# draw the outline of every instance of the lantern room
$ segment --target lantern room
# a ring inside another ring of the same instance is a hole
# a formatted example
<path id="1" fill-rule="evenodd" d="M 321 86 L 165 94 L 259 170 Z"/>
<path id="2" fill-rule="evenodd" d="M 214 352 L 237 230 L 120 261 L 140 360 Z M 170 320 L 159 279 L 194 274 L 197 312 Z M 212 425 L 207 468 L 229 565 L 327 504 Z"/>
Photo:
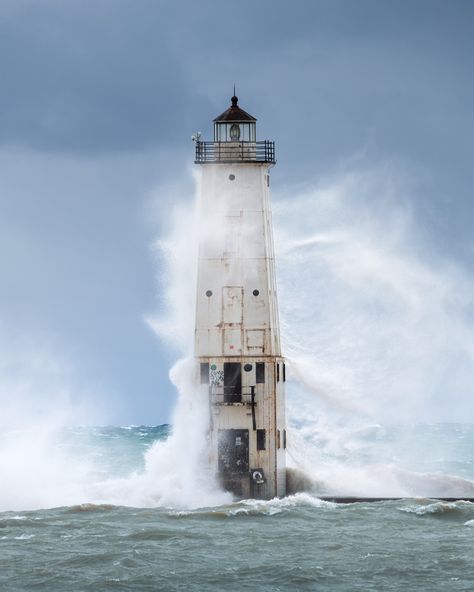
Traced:
<path id="1" fill-rule="evenodd" d="M 214 120 L 214 142 L 256 142 L 256 119 L 238 106 L 238 98 L 234 95 L 231 99 L 231 106 L 224 112 Z"/>
<path id="2" fill-rule="evenodd" d="M 257 163 L 275 163 L 275 146 L 272 140 L 256 141 L 256 119 L 238 106 L 238 98 L 234 95 L 231 99 L 231 106 L 219 116 L 213 120 L 214 128 L 214 140 L 210 142 L 202 141 L 200 132 L 191 136 L 196 145 L 196 153 L 195 162 L 199 164 L 236 162 Z"/>

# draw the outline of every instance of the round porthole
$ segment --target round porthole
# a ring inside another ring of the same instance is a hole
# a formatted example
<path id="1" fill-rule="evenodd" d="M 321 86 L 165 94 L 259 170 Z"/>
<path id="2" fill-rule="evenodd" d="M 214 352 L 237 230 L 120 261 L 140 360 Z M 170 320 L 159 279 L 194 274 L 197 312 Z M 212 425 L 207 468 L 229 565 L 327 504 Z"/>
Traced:
<path id="1" fill-rule="evenodd" d="M 234 174 L 230 174 L 228 178 L 232 181 L 235 180 L 235 176 Z"/>
<path id="2" fill-rule="evenodd" d="M 211 290 L 207 290 L 206 292 L 206 296 L 209 297 L 211 297 L 213 293 L 212 292 Z"/>
<path id="3" fill-rule="evenodd" d="M 259 290 L 255 289 L 254 291 L 253 289 L 253 294 L 254 296 L 258 296 L 259 294 Z"/>
<path id="4" fill-rule="evenodd" d="M 216 364 L 212 364 L 210 367 L 211 370 L 214 371 L 218 368 L 217 367 Z"/>
<path id="5" fill-rule="evenodd" d="M 246 364 L 244 365 L 244 369 L 246 372 L 250 372 L 252 369 L 252 365 L 250 364 Z"/>

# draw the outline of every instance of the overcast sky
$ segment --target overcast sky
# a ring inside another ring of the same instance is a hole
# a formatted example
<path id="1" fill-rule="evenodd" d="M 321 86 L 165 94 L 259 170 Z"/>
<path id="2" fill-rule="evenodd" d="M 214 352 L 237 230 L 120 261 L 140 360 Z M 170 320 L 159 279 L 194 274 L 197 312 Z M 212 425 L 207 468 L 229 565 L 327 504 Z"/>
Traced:
<path id="1" fill-rule="evenodd" d="M 167 372 L 179 353 L 160 341 L 143 319 L 160 311 L 164 277 L 152 243 L 166 231 L 174 201 L 194 198 L 192 133 L 199 129 L 210 138 L 212 119 L 227 108 L 235 81 L 241 106 L 258 118 L 258 136 L 276 140 L 278 164 L 272 172 L 272 186 L 276 199 L 286 191 L 315 184 L 347 166 L 366 168 L 392 163 L 411 187 L 407 195 L 421 234 L 429 235 L 431 248 L 472 271 L 474 258 L 473 224 L 474 148 L 474 3 L 468 0 L 332 0 L 260 1 L 101 0 L 1 0 L 0 13 L 0 289 L 0 397 L 25 396 L 26 405 L 36 394 L 46 400 L 51 389 L 66 389 L 72 398 L 84 395 L 100 412 L 101 422 L 159 424 L 168 421 L 175 396 Z"/>

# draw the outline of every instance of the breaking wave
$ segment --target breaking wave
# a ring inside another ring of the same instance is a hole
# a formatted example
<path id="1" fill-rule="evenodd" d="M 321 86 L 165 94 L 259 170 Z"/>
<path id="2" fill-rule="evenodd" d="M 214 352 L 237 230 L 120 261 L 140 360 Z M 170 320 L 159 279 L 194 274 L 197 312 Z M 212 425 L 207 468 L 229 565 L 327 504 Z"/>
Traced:
<path id="1" fill-rule="evenodd" d="M 419 516 L 432 515 L 459 515 L 463 516 L 467 514 L 472 515 L 474 512 L 474 504 L 468 501 L 461 500 L 454 502 L 449 502 L 437 501 L 427 504 L 420 500 L 417 504 L 413 504 L 399 508 L 402 512 L 415 514 Z"/>

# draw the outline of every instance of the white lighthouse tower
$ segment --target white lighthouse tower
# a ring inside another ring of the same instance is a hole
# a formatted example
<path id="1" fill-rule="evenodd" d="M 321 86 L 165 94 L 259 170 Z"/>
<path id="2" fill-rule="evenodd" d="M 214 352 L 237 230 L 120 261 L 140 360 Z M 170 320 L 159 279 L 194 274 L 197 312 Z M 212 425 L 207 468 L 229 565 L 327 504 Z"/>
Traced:
<path id="1" fill-rule="evenodd" d="M 269 187 L 269 170 L 275 163 L 274 141 L 256 141 L 256 119 L 239 107 L 237 97 L 233 95 L 230 108 L 214 120 L 214 140 L 208 143 L 196 137 L 196 161 L 202 168 L 199 221 L 202 232 L 199 247 L 195 341 L 195 355 L 200 365 L 200 386 L 208 392 L 210 416 L 210 463 L 222 486 L 239 498 L 252 497 L 267 499 L 286 494 L 285 454 L 286 442 L 285 417 L 285 362 L 281 356 Z"/>

